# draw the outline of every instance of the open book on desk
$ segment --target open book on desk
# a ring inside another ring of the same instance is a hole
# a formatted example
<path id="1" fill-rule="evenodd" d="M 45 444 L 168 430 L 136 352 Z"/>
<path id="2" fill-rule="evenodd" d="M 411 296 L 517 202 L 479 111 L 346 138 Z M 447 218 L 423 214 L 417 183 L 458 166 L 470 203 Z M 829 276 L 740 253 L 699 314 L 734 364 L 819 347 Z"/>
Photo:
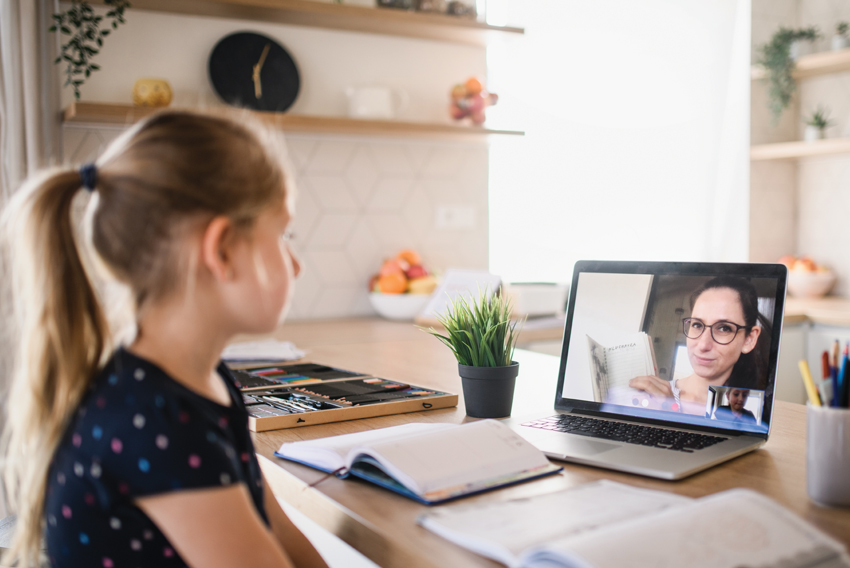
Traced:
<path id="1" fill-rule="evenodd" d="M 484 505 L 448 507 L 421 515 L 418 523 L 456 544 L 513 568 L 678 568 L 685 566 L 692 568 L 827 568 L 850 567 L 850 561 L 842 545 L 768 498 L 751 490 L 733 489 L 695 500 L 669 493 L 636 488 L 609 481 L 598 481 L 550 494 Z"/>
<path id="2" fill-rule="evenodd" d="M 274 455 L 343 477 L 352 475 L 374 483 L 426 504 L 433 504 L 555 473 L 563 469 L 550 463 L 544 454 L 502 423 L 492 420 L 484 420 L 461 425 L 437 423 L 412 423 L 386 428 L 307 441 L 284 443 Z"/>

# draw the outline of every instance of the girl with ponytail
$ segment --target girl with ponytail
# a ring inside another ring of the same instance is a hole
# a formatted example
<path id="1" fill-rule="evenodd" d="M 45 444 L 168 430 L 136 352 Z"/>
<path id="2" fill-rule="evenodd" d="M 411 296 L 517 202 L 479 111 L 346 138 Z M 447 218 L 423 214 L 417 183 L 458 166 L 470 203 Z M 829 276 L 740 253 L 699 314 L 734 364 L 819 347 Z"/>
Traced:
<path id="1" fill-rule="evenodd" d="M 247 415 L 241 396 L 219 355 L 234 334 L 271 332 L 286 311 L 299 265 L 286 243 L 294 196 L 278 157 L 283 154 L 272 135 L 225 118 L 173 111 L 153 115 L 124 134 L 96 162 L 77 169 L 53 169 L 25 183 L 3 211 L 2 225 L 9 240 L 18 348 L 8 402 L 8 418 L 2 439 L 2 474 L 9 505 L 18 520 L 12 544 L 2 565 L 36 566 L 43 547 L 52 567 L 195 566 L 274 566 L 325 567 L 321 557 L 284 514 L 263 479 L 247 428 Z M 92 277 L 101 268 L 128 289 L 134 304 L 135 338 L 118 347 Z M 91 194 L 81 227 L 73 210 L 82 190 Z"/>

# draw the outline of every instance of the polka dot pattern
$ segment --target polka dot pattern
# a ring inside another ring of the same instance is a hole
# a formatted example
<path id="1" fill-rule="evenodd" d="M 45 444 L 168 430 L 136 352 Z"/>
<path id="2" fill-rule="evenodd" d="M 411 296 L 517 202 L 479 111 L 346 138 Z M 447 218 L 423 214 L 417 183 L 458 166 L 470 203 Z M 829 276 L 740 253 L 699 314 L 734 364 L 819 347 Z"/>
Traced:
<path id="1" fill-rule="evenodd" d="M 136 498 L 189 489 L 219 487 L 242 482 L 247 487 L 259 514 L 265 520 L 261 475 L 247 428 L 247 416 L 242 399 L 227 368 L 220 364 L 218 369 L 231 395 L 232 406 L 224 407 L 200 396 L 175 381 L 152 364 L 120 348 L 95 381 L 75 414 L 55 455 L 51 468 L 45 506 L 45 533 L 48 556 L 52 566 L 101 566 L 108 568 L 155 566 L 166 568 L 184 568 L 186 564 L 164 534 L 134 504 Z"/>

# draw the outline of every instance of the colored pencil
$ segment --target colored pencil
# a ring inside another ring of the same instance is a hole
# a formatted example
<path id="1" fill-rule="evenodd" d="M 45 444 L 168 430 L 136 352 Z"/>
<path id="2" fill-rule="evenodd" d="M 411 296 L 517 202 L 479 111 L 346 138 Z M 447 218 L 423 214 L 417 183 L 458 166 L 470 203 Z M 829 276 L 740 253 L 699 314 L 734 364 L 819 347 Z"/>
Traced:
<path id="1" fill-rule="evenodd" d="M 814 406 L 822 406 L 819 394 L 812 378 L 807 360 L 800 360 L 798 365 L 803 379 L 810 403 Z"/>

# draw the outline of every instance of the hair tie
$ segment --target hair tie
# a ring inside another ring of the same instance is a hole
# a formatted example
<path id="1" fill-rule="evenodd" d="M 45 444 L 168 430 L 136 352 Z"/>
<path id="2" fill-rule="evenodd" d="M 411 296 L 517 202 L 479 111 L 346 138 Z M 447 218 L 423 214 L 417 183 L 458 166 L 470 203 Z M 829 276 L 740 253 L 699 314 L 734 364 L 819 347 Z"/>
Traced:
<path id="1" fill-rule="evenodd" d="M 89 163 L 82 166 L 79 171 L 81 183 L 84 188 L 91 192 L 95 190 L 97 183 L 97 166 L 93 163 Z"/>

